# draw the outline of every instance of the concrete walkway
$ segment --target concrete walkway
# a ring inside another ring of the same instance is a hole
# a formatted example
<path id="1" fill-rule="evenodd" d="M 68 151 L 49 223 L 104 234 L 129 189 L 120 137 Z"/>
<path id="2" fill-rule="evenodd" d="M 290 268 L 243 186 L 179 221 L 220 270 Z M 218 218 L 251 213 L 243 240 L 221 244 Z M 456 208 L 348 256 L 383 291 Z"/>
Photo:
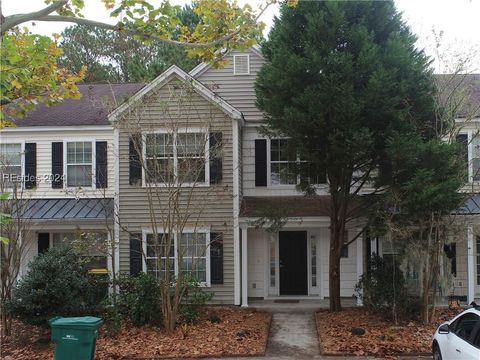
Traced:
<path id="1" fill-rule="evenodd" d="M 249 305 L 260 310 L 270 311 L 273 315 L 267 347 L 266 354 L 264 357 L 254 357 L 224 358 L 230 360 L 234 359 L 243 360 L 255 360 L 276 359 L 280 360 L 295 359 L 310 359 L 333 360 L 347 359 L 350 360 L 373 360 L 373 357 L 356 357 L 324 356 L 320 355 L 318 338 L 315 320 L 315 311 L 322 307 L 328 307 L 328 303 L 323 302 L 319 304 L 319 300 L 303 300 L 298 303 L 276 303 L 273 301 L 252 301 Z M 355 306 L 354 302 L 348 299 L 341 305 L 346 306 Z M 417 358 L 413 357 L 407 360 L 412 360 Z"/>

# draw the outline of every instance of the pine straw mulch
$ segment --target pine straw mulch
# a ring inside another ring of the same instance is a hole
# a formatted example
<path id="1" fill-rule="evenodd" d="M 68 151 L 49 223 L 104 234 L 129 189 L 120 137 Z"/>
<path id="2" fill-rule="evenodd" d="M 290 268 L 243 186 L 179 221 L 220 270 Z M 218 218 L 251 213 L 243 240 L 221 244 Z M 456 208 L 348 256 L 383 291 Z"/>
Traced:
<path id="1" fill-rule="evenodd" d="M 113 338 L 105 337 L 103 327 L 97 340 L 96 360 L 156 359 L 165 358 L 191 358 L 213 356 L 248 356 L 261 355 L 265 353 L 271 319 L 271 313 L 228 307 L 209 307 L 203 311 L 199 320 L 194 324 L 186 326 L 179 326 L 175 333 L 169 336 L 161 329 L 152 327 L 135 328 L 125 323 L 119 335 Z M 2 359 L 9 360 L 25 359 L 36 360 L 51 360 L 53 356 L 54 346 L 50 341 L 50 330 L 32 326 L 15 321 L 13 327 L 13 336 L 2 339 L 1 352 Z M 218 323 L 213 323 L 208 320 L 212 315 L 216 315 L 222 320 Z"/>
<path id="2" fill-rule="evenodd" d="M 327 310 L 321 310 L 316 313 L 316 320 L 321 352 L 326 355 L 346 355 L 371 356 L 394 359 L 401 355 L 426 354 L 431 354 L 432 337 L 437 327 L 442 323 L 449 320 L 462 311 L 462 309 L 451 309 L 445 308 L 437 309 L 432 323 L 428 325 L 415 321 L 406 322 L 395 325 L 392 321 L 388 321 L 375 314 L 371 314 L 363 308 L 347 308 L 338 313 L 332 313 Z M 364 328 L 365 335 L 352 335 L 352 327 Z"/>

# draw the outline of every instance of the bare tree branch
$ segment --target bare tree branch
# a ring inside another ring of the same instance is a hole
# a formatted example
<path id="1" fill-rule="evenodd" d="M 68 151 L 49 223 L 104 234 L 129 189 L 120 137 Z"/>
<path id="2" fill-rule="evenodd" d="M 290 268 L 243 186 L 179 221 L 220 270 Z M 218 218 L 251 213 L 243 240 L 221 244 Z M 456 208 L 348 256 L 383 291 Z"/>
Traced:
<path id="1" fill-rule="evenodd" d="M 54 2 L 50 5 L 38 11 L 24 14 L 16 14 L 4 17 L 2 16 L 2 20 L 0 33 L 2 37 L 7 31 L 16 26 L 22 23 L 42 18 L 56 11 L 57 11 L 68 3 L 68 0 L 59 0 Z"/>

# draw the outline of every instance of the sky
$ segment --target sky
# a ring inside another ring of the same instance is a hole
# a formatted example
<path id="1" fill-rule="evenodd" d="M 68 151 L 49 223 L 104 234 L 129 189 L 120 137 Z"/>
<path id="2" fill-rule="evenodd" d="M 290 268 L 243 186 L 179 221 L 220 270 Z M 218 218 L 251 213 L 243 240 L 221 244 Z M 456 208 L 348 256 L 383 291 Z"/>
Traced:
<path id="1" fill-rule="evenodd" d="M 440 51 L 443 61 L 434 61 L 436 72 L 450 72 L 453 64 L 457 63 L 459 59 L 466 58 L 472 59 L 467 65 L 467 71 L 480 73 L 480 30 L 479 26 L 480 6 L 480 0 L 394 0 L 397 7 L 403 14 L 404 19 L 418 37 L 417 46 L 425 50 L 429 56 L 436 59 L 435 40 L 433 33 L 443 34 Z M 2 0 L 3 13 L 5 16 L 13 14 L 35 11 L 44 7 L 44 0 Z M 107 22 L 115 23 L 114 19 L 110 19 L 100 0 L 85 0 L 86 6 L 83 13 L 89 19 Z M 50 35 L 54 33 L 59 33 L 67 26 L 72 24 L 64 23 L 38 22 L 33 26 L 28 26 L 36 33 Z M 266 37 L 272 24 L 274 16 L 278 15 L 278 6 L 270 6 L 260 20 L 266 23 Z M 248 2 L 253 8 L 257 8 L 262 4 L 263 0 L 238 0 L 238 4 L 242 5 Z M 182 5 L 191 2 L 183 0 L 171 0 L 171 3 Z M 158 0 L 151 0 L 152 4 Z"/>

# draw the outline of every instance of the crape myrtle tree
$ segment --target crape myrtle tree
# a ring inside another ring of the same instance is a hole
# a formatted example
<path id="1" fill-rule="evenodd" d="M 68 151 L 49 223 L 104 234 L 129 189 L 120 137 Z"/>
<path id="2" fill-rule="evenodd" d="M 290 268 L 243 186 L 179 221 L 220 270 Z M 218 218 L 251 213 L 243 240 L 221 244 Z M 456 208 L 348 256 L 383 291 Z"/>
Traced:
<path id="1" fill-rule="evenodd" d="M 371 195 L 366 202 L 359 195 L 379 193 L 380 189 L 375 186 L 377 175 L 388 168 L 387 150 L 389 137 L 409 137 L 413 133 L 419 133 L 421 138 L 430 136 L 434 125 L 434 88 L 429 60 L 423 52 L 415 48 L 416 39 L 395 8 L 393 2 L 377 2 L 373 1 L 349 2 L 300 2 L 294 9 L 283 5 L 279 18 L 275 20 L 269 39 L 263 46 L 263 52 L 267 61 L 259 74 L 256 85 L 258 107 L 265 112 L 267 130 L 290 138 L 293 145 L 309 166 L 298 167 L 298 171 L 303 174 L 300 188 L 307 193 L 315 193 L 317 188 L 310 183 L 326 182 L 330 199 L 329 215 L 330 220 L 329 280 L 330 310 L 340 311 L 340 259 L 346 225 L 360 214 L 365 206 L 374 201 Z"/>
<path id="2" fill-rule="evenodd" d="M 158 92 L 148 95 L 137 101 L 132 100 L 129 106 L 114 124 L 129 140 L 129 152 L 128 156 L 130 176 L 138 173 L 140 178 L 130 179 L 133 185 L 144 185 L 137 193 L 144 199 L 145 221 L 151 231 L 143 240 L 122 208 L 116 208 L 115 221 L 121 231 L 129 236 L 132 245 L 140 249 L 134 255 L 146 263 L 147 272 L 157 275 L 160 285 L 160 300 L 163 325 L 169 334 L 175 330 L 182 305 L 188 304 L 190 293 L 208 281 L 207 252 L 216 251 L 228 226 L 226 223 L 212 228 L 212 232 L 206 233 L 205 229 L 211 226 L 210 221 L 206 221 L 211 201 L 222 202 L 232 200 L 228 185 L 222 183 L 224 149 L 232 144 L 230 135 L 218 121 L 218 109 L 214 106 L 208 111 L 202 109 L 198 102 L 199 97 L 193 83 L 172 80 Z M 125 154 L 118 155 L 125 160 Z M 208 180 L 211 186 L 204 186 Z M 205 299 L 210 296 L 205 292 Z"/>
<path id="3" fill-rule="evenodd" d="M 12 297 L 12 292 L 21 271 L 22 262 L 25 262 L 30 245 L 27 240 L 33 235 L 32 222 L 29 218 L 29 207 L 28 202 L 30 197 L 28 191 L 29 183 L 22 184 L 19 170 L 21 161 L 22 149 L 14 144 L 2 144 L 0 148 L 1 151 L 0 156 L 0 318 L 2 335 L 11 335 L 11 318 L 6 306 Z"/>

